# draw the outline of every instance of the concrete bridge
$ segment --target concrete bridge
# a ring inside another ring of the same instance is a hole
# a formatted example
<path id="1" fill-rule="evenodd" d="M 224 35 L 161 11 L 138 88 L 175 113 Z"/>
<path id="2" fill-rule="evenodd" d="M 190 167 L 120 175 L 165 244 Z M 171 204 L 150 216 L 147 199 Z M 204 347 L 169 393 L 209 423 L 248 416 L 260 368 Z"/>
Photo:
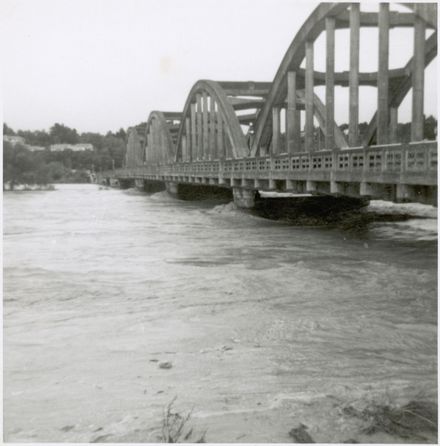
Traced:
<path id="1" fill-rule="evenodd" d="M 252 208 L 257 191 L 288 191 L 298 194 L 308 193 L 361 198 L 378 198 L 395 201 L 412 201 L 437 204 L 437 141 L 428 141 L 424 132 L 425 69 L 437 55 L 437 3 L 413 3 L 401 4 L 407 11 L 391 11 L 389 3 L 381 3 L 377 12 L 363 12 L 359 3 L 322 3 L 313 12 L 298 31 L 287 51 L 272 82 L 240 82 L 200 80 L 191 89 L 182 112 L 151 111 L 146 125 L 134 127 L 129 132 L 125 168 L 99 173 L 99 182 L 119 181 L 121 185 L 136 184 L 152 191 L 164 187 L 178 196 L 182 187 L 226 188 L 232 190 L 234 199 L 239 206 Z M 398 69 L 389 69 L 390 30 L 394 28 L 410 28 L 413 32 L 413 51 L 406 64 Z M 378 29 L 377 72 L 359 72 L 360 31 L 363 26 Z M 398 138 L 398 108 L 411 90 L 412 94 L 411 140 L 402 144 Z M 377 110 L 367 126 L 359 124 L 359 87 L 369 86 L 377 99 Z M 335 72 L 336 33 L 337 29 L 349 29 L 349 71 Z M 343 132 L 335 121 L 335 94 L 342 89 L 336 87 L 348 88 L 349 131 Z M 321 36 L 325 39 L 326 56 L 325 73 L 314 69 L 314 45 Z M 325 86 L 325 101 L 321 100 L 316 92 L 318 86 Z"/>

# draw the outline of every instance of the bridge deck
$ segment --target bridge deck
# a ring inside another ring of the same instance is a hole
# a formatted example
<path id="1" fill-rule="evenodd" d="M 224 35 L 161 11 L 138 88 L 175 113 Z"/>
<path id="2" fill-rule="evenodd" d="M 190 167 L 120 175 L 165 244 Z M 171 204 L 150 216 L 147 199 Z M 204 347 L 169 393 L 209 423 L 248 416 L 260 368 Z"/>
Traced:
<path id="1" fill-rule="evenodd" d="M 265 190 L 289 190 L 300 193 L 312 192 L 353 196 L 369 196 L 390 199 L 432 202 L 436 196 L 425 197 L 426 192 L 421 193 L 420 188 L 437 186 L 437 141 L 424 141 L 414 143 L 354 148 L 337 151 L 322 151 L 251 158 L 168 163 L 169 164 L 150 164 L 138 167 L 121 169 L 100 174 L 106 178 L 132 179 L 194 184 L 206 184 L 224 187 Z M 394 197 L 390 190 L 390 185 L 394 190 Z"/>

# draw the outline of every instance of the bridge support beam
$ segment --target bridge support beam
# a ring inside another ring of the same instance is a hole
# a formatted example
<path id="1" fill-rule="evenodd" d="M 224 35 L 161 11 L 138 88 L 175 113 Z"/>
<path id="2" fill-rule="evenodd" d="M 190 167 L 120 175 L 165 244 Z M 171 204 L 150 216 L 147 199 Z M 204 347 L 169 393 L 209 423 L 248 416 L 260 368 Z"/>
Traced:
<path id="1" fill-rule="evenodd" d="M 235 187 L 233 189 L 233 196 L 234 202 L 239 208 L 250 209 L 255 207 L 255 202 L 257 195 L 257 191 L 253 189 L 246 189 Z"/>

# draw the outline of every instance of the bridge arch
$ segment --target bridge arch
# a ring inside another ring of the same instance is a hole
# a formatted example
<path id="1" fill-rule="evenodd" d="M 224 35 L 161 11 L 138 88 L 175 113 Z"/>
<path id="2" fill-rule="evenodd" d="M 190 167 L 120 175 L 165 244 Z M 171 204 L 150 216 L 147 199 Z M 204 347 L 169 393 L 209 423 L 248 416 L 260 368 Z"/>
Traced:
<path id="1" fill-rule="evenodd" d="M 247 141 L 241 125 L 240 119 L 235 110 L 253 106 L 253 101 L 240 101 L 235 98 L 233 88 L 229 84 L 229 90 L 223 88 L 222 83 L 209 80 L 199 80 L 191 89 L 184 107 L 182 120 L 177 139 L 176 161 L 214 160 L 232 158 L 245 158 L 249 153 Z"/>
<path id="2" fill-rule="evenodd" d="M 133 168 L 139 166 L 143 164 L 144 154 L 145 139 L 144 135 L 145 129 L 145 123 L 137 126 L 132 127 L 128 129 L 127 134 L 127 146 L 125 158 L 125 167 Z"/>
<path id="3" fill-rule="evenodd" d="M 377 87 L 377 112 L 369 124 L 365 144 L 386 144 L 393 141 L 393 132 L 397 124 L 397 108 L 409 90 L 413 88 L 412 141 L 423 140 L 423 108 L 424 70 L 437 53 L 437 41 L 436 32 L 426 40 L 426 29 L 437 29 L 437 4 L 404 4 L 411 12 L 390 11 L 389 3 L 381 3 L 378 12 L 361 12 L 359 3 L 322 3 L 315 9 L 296 34 L 279 67 L 255 125 L 255 133 L 250 155 L 256 156 L 269 152 L 276 154 L 282 152 L 292 153 L 304 151 L 311 152 L 316 150 L 314 119 L 317 119 L 325 144 L 325 149 L 330 150 L 360 146 L 359 123 L 359 86 L 368 85 Z M 389 70 L 389 30 L 396 27 L 414 28 L 414 56 L 405 67 L 395 70 Z M 378 56 L 378 71 L 374 73 L 359 73 L 359 44 L 361 27 L 376 27 L 379 33 Z M 346 29 L 350 30 L 350 66 L 348 72 L 335 72 L 335 29 Z M 349 87 L 349 118 L 347 139 L 335 123 L 335 86 Z M 326 72 L 315 71 L 313 53 L 315 41 L 324 32 L 326 39 Z M 286 119 L 285 146 L 281 145 L 280 119 L 282 109 Z M 314 93 L 314 86 L 325 85 L 326 93 L 325 105 Z M 305 110 L 304 145 L 300 129 L 300 110 Z M 305 61 L 305 68 L 300 67 Z"/>
<path id="4" fill-rule="evenodd" d="M 177 133 L 181 120 L 181 113 L 175 112 L 170 112 L 152 111 L 149 116 L 145 131 L 145 146 L 144 150 L 143 163 L 158 164 L 166 164 L 174 162 L 176 149 Z"/>

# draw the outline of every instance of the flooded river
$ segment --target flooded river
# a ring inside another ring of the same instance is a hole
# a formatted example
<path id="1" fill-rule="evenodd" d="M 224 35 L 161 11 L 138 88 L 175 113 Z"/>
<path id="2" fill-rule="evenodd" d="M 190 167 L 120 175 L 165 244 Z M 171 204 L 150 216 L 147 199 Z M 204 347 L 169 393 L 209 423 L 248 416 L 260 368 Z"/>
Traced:
<path id="1" fill-rule="evenodd" d="M 9 442 L 159 442 L 164 409 L 176 397 L 172 409 L 186 415 L 192 409 L 193 441 L 204 432 L 206 442 L 290 442 L 289 431 L 302 422 L 316 442 L 371 441 L 393 441 L 388 434 L 365 435 L 361 430 L 363 421 L 349 414 L 347 407 L 360 409 L 374 405 L 402 405 L 415 400 L 437 402 L 437 228 L 436 211 L 428 206 L 412 206 L 429 218 L 389 223 L 374 223 L 360 234 L 335 228 L 297 227 L 269 220 L 235 209 L 232 204 L 178 201 L 161 192 L 150 196 L 133 190 L 101 189 L 95 185 L 58 185 L 56 191 L 4 193 L 4 439 Z"/>

